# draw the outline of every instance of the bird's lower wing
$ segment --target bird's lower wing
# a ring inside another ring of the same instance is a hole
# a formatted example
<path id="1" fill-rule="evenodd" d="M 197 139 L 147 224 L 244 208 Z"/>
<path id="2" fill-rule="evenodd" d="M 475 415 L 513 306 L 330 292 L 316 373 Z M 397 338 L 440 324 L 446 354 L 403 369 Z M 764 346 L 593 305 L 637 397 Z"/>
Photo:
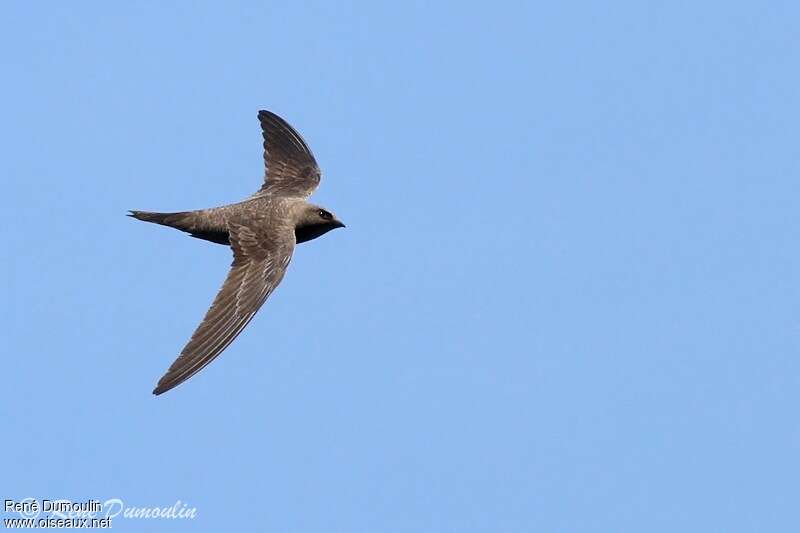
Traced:
<path id="1" fill-rule="evenodd" d="M 203 320 L 181 353 L 158 383 L 153 393 L 157 395 L 172 389 L 198 372 L 213 360 L 232 342 L 248 323 L 282 279 L 292 255 L 295 235 L 259 235 L 257 231 L 247 227 L 232 225 L 230 234 L 234 257 L 231 269 L 222 287 Z"/>

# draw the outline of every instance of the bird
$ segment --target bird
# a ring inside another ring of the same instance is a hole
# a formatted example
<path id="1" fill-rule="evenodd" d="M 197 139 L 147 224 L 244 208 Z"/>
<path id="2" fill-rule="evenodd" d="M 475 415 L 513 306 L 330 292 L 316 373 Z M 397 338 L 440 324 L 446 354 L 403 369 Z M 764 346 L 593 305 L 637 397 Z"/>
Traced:
<path id="1" fill-rule="evenodd" d="M 179 355 L 158 382 L 152 394 L 160 395 L 179 385 L 200 371 L 226 349 L 247 325 L 283 278 L 297 244 L 315 239 L 334 229 L 346 227 L 332 211 L 306 201 L 318 186 L 321 178 L 321 171 L 310 149 L 299 133 L 282 118 L 270 111 L 262 110 L 258 112 L 263 138 L 265 171 L 263 184 L 257 192 L 240 202 L 207 209 L 166 213 L 130 210 L 128 216 L 139 220 L 176 228 L 196 238 L 228 246 L 232 249 L 233 259 L 228 275 L 205 316 Z"/>

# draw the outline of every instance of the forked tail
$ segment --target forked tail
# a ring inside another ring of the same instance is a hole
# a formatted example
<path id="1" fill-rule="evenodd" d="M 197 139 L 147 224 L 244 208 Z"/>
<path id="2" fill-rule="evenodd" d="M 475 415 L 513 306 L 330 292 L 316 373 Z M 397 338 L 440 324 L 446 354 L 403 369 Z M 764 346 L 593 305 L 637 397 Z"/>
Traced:
<path id="1" fill-rule="evenodd" d="M 163 213 L 139 211 L 131 210 L 128 215 L 139 220 L 155 223 L 176 228 L 185 231 L 191 231 L 192 222 L 188 212 Z"/>
<path id="2" fill-rule="evenodd" d="M 213 227 L 206 218 L 193 211 L 169 213 L 162 213 L 131 210 L 128 215 L 139 220 L 158 224 L 175 228 L 188 233 L 192 236 L 198 238 L 221 244 L 230 245 L 228 231 L 221 227 Z"/>

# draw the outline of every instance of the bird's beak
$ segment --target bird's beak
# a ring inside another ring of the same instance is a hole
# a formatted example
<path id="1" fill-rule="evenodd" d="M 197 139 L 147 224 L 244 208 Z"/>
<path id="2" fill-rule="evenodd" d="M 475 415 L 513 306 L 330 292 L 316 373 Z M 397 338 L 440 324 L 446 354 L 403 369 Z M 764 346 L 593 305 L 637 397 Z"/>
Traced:
<path id="1" fill-rule="evenodd" d="M 335 220 L 334 223 L 334 227 L 337 228 L 345 228 L 346 226 L 344 223 L 338 220 Z"/>

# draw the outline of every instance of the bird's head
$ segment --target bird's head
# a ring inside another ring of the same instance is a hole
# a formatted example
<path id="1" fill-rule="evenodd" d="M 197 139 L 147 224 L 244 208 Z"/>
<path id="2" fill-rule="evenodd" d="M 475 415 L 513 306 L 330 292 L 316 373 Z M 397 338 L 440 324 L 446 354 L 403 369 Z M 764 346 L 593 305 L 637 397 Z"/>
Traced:
<path id="1" fill-rule="evenodd" d="M 333 213 L 317 205 L 306 203 L 300 212 L 295 225 L 296 242 L 299 243 L 314 239 L 336 228 L 346 227 Z"/>

